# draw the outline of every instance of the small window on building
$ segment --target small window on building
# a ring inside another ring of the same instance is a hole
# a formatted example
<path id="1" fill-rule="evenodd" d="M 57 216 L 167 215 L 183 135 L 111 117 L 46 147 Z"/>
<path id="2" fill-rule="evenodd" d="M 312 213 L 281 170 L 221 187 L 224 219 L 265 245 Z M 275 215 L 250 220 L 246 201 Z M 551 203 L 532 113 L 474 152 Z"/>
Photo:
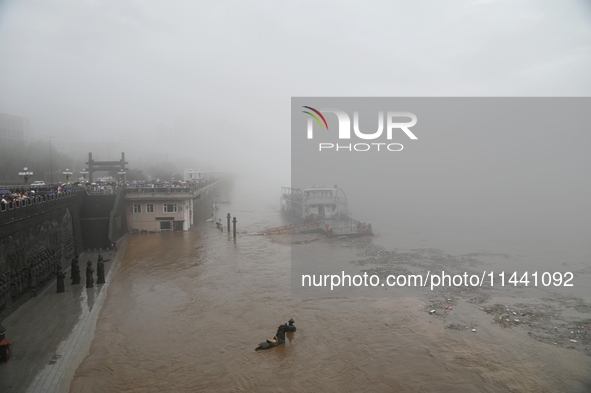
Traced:
<path id="1" fill-rule="evenodd" d="M 150 203 L 149 203 L 147 204 L 146 205 L 146 212 L 149 213 L 154 213 L 154 204 Z"/>
<path id="2" fill-rule="evenodd" d="M 165 203 L 163 206 L 163 212 L 166 213 L 176 213 L 178 210 L 177 204 L 175 203 Z"/>
<path id="3" fill-rule="evenodd" d="M 141 204 L 134 204 L 133 207 L 133 212 L 136 213 L 134 214 L 141 213 Z"/>

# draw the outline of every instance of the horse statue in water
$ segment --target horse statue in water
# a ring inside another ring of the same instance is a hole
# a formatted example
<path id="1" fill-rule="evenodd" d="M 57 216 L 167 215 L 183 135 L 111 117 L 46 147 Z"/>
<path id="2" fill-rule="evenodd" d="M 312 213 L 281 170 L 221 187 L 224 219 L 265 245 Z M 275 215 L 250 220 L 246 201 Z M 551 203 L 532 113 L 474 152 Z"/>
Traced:
<path id="1" fill-rule="evenodd" d="M 285 343 L 285 338 L 286 332 L 296 332 L 296 327 L 294 324 L 295 320 L 291 319 L 286 323 L 278 326 L 276 334 L 272 339 L 260 343 L 255 349 L 256 350 L 268 349 L 275 346 Z"/>

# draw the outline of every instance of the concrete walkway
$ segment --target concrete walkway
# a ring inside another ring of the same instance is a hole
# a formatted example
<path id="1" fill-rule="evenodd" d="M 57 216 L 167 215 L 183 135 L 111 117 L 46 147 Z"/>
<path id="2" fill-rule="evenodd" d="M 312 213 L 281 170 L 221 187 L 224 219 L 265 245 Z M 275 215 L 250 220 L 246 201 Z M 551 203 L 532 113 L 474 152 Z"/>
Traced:
<path id="1" fill-rule="evenodd" d="M 70 383 L 77 367 L 88 354 L 94 335 L 97 318 L 105 298 L 112 272 L 123 250 L 119 249 L 116 254 L 109 251 L 102 252 L 104 259 L 110 261 L 105 263 L 106 284 L 96 285 L 96 263 L 99 252 L 85 252 L 80 255 L 79 262 L 81 273 L 81 284 L 72 286 L 68 268 L 65 293 L 56 293 L 57 284 L 55 280 L 39 295 L 31 299 L 5 319 L 2 323 L 6 329 L 6 337 L 11 340 L 13 358 L 6 363 L 0 363 L 0 392 L 5 393 L 69 392 Z M 85 289 L 85 270 L 88 259 L 93 262 L 95 288 Z M 121 242 L 122 249 L 125 242 Z"/>

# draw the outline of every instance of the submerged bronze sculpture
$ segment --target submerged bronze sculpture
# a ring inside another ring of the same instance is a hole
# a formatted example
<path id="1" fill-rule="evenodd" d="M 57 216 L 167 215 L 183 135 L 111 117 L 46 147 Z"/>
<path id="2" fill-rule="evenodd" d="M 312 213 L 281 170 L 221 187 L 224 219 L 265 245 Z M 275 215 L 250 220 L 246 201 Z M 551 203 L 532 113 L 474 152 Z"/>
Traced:
<path id="1" fill-rule="evenodd" d="M 296 330 L 296 326 L 294 325 L 295 321 L 292 319 L 291 318 L 288 322 L 287 331 L 291 332 L 295 332 Z"/>
<path id="2" fill-rule="evenodd" d="M 71 270 L 70 272 L 71 274 L 70 278 L 73 279 L 74 279 L 75 264 L 76 266 L 78 263 L 78 256 L 74 256 L 71 261 Z"/>
<path id="3" fill-rule="evenodd" d="M 64 280 L 66 276 L 66 273 L 63 272 L 61 267 L 59 265 L 57 268 L 57 293 L 61 293 L 65 292 L 65 287 Z"/>
<path id="4" fill-rule="evenodd" d="M 105 282 L 105 273 L 104 262 L 106 262 L 110 261 L 110 259 L 106 260 L 105 261 L 100 253 L 99 253 L 98 257 L 97 266 L 97 284 L 104 284 Z"/>
<path id="5" fill-rule="evenodd" d="M 99 253 L 99 257 L 97 263 L 97 284 L 104 284 L 105 282 L 105 273 L 104 262 L 102 258 Z"/>
<path id="6" fill-rule="evenodd" d="M 256 350 L 268 349 L 275 346 L 285 343 L 285 338 L 286 332 L 295 332 L 296 328 L 294 324 L 295 320 L 291 319 L 286 323 L 278 326 L 276 334 L 272 339 L 260 343 L 255 349 Z"/>
<path id="7" fill-rule="evenodd" d="M 92 263 L 90 260 L 87 262 L 86 275 L 86 288 L 93 288 L 94 284 L 93 274 L 94 270 L 92 267 Z"/>
<path id="8" fill-rule="evenodd" d="M 72 263 L 72 270 L 71 275 L 72 281 L 72 285 L 75 285 L 80 284 L 81 278 L 80 273 L 80 269 L 79 267 L 77 257 L 76 259 L 76 263 Z"/>

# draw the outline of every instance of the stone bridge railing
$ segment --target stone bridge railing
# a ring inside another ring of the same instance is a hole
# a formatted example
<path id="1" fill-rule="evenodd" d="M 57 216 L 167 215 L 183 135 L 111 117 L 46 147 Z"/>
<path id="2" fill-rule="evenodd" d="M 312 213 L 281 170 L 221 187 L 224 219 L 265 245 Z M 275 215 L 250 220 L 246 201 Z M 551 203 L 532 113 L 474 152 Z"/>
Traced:
<path id="1" fill-rule="evenodd" d="M 12 211 L 16 209 L 27 208 L 25 207 L 38 205 L 44 203 L 51 203 L 51 202 L 75 196 L 82 190 L 76 189 L 72 189 L 66 192 L 58 194 L 51 194 L 39 195 L 32 197 L 27 198 L 20 200 L 12 201 L 8 203 L 0 203 L 0 222 L 3 221 L 1 214 Z"/>

